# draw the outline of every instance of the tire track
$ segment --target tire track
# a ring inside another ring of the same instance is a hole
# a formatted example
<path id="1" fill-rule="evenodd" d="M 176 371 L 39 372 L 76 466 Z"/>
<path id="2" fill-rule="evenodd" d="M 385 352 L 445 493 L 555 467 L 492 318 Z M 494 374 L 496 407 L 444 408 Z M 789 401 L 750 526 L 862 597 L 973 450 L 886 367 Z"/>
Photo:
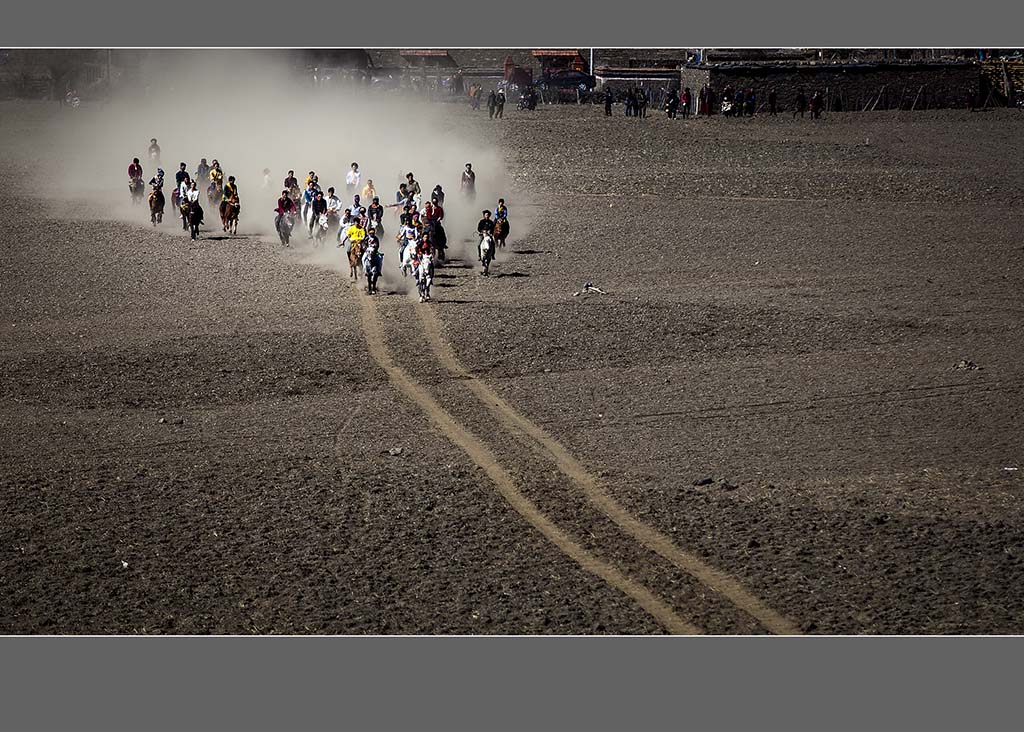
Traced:
<path id="1" fill-rule="evenodd" d="M 493 453 L 476 437 L 463 427 L 399 366 L 394 363 L 384 341 L 383 331 L 377 310 L 371 298 L 360 293 L 356 296 L 359 300 L 363 327 L 371 356 L 387 374 L 389 379 L 400 392 L 421 408 L 452 442 L 462 449 L 473 461 L 482 468 L 511 506 L 545 537 L 586 571 L 599 577 L 611 586 L 632 599 L 673 634 L 700 634 L 702 630 L 682 617 L 646 587 L 628 577 L 614 567 L 594 556 L 556 525 L 517 488 L 511 476 L 497 461 Z"/>
<path id="2" fill-rule="evenodd" d="M 423 326 L 423 332 L 436 356 L 452 375 L 462 381 L 494 416 L 509 427 L 530 438 L 535 448 L 554 462 L 582 491 L 589 502 L 630 536 L 706 586 L 728 598 L 734 605 L 754 618 L 771 633 L 791 635 L 799 634 L 799 629 L 794 623 L 769 607 L 746 590 L 737 579 L 709 565 L 678 547 L 667 537 L 629 514 L 608 492 L 594 476 L 557 441 L 516 410 L 482 381 L 473 376 L 461 363 L 442 334 L 439 321 L 432 308 L 420 307 L 415 309 Z"/>

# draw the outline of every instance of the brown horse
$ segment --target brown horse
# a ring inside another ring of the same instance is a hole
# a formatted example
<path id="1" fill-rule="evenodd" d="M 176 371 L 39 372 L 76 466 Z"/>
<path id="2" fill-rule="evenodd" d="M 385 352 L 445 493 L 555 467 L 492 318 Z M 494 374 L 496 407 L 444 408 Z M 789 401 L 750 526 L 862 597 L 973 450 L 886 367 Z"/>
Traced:
<path id="1" fill-rule="evenodd" d="M 229 200 L 222 201 L 220 208 L 221 220 L 222 218 L 223 231 L 237 235 L 238 219 L 240 208 L 238 197 L 233 195 Z"/>
<path id="2" fill-rule="evenodd" d="M 149 199 L 149 205 L 151 213 L 151 221 L 154 226 L 162 222 L 162 217 L 164 212 L 165 202 L 164 193 L 158 188 L 154 188 L 150 194 Z"/>
<path id="3" fill-rule="evenodd" d="M 510 227 L 507 218 L 500 218 L 495 222 L 493 236 L 496 247 L 505 248 L 506 239 L 510 231 Z"/>
<path id="4" fill-rule="evenodd" d="M 361 244 L 357 242 L 352 242 L 348 254 L 348 258 L 350 266 L 350 278 L 356 280 L 359 278 L 359 271 L 361 267 L 361 257 L 362 253 Z"/>

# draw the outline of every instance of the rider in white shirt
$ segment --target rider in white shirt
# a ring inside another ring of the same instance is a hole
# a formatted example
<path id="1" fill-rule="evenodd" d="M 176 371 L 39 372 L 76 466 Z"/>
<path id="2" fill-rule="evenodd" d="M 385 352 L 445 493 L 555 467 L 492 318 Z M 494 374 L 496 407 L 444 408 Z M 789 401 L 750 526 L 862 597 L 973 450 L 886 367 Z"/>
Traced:
<path id="1" fill-rule="evenodd" d="M 184 195 L 184 200 L 194 203 L 199 201 L 200 192 L 195 181 L 193 181 L 185 192 Z"/>
<path id="2" fill-rule="evenodd" d="M 327 204 L 327 213 L 332 222 L 338 220 L 342 211 L 342 202 L 340 198 L 335 195 L 335 189 L 329 186 L 328 195 L 325 200 Z"/>
<path id="3" fill-rule="evenodd" d="M 346 190 L 348 195 L 351 196 L 356 190 L 359 185 L 361 176 L 360 172 L 358 168 L 358 163 L 352 162 L 349 170 L 346 175 Z"/>

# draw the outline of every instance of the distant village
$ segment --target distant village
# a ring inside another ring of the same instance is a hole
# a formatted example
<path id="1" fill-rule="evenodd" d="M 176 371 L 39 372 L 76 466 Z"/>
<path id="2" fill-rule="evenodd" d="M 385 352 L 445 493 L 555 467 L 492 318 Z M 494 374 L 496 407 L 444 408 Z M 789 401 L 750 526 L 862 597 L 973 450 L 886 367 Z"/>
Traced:
<path id="1" fill-rule="evenodd" d="M 781 100 L 812 89 L 822 95 L 829 110 L 917 109 L 1021 105 L 1024 101 L 1024 62 L 1018 49 L 641 49 L 307 49 L 262 50 L 257 53 L 278 59 L 300 82 L 324 87 L 360 85 L 382 90 L 406 89 L 436 100 L 458 100 L 476 89 L 536 90 L 542 103 L 595 102 L 609 90 L 616 93 L 640 87 L 655 101 L 669 90 L 751 88 L 764 94 L 773 89 Z M 0 99 L 60 99 L 70 92 L 84 100 L 101 98 L 122 87 L 144 95 L 151 86 L 162 52 L 154 49 L 0 50 Z"/>

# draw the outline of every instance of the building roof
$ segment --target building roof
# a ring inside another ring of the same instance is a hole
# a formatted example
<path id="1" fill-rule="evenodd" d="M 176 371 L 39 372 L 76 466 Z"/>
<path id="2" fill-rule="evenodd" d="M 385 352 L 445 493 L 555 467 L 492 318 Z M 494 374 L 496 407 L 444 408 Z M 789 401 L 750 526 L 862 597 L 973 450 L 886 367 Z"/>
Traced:
<path id="1" fill-rule="evenodd" d="M 538 50 L 532 50 L 531 54 L 536 57 L 549 56 L 564 56 L 575 57 L 580 55 L 580 49 L 540 49 Z"/>
<path id="2" fill-rule="evenodd" d="M 447 50 L 439 49 L 404 49 L 399 52 L 401 56 L 418 56 L 441 57 L 445 57 L 449 56 L 449 52 Z"/>

